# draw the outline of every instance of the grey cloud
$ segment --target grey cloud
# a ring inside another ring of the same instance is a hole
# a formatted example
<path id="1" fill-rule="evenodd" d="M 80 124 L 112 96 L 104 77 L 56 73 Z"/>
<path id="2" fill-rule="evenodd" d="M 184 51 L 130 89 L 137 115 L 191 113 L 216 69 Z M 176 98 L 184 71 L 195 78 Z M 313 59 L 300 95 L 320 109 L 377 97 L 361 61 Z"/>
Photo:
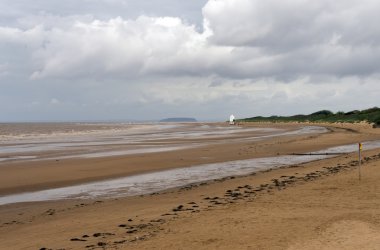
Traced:
<path id="1" fill-rule="evenodd" d="M 357 0 L 343 1 L 330 1 L 326 0 L 316 1 L 302 1 L 286 0 L 282 1 L 270 0 L 266 1 L 254 0 L 225 0 L 223 1 L 209 1 L 203 9 L 203 14 L 209 27 L 213 32 L 212 41 L 220 44 L 234 46 L 250 46 L 266 48 L 272 51 L 287 51 L 315 45 L 328 43 L 337 35 L 340 44 L 348 45 L 369 44 L 379 44 L 379 28 L 377 24 L 380 20 L 377 14 L 380 8 L 380 3 L 376 1 L 361 1 Z"/>
<path id="2" fill-rule="evenodd" d="M 0 120 L 21 118 L 68 117 L 75 119 L 95 119 L 100 116 L 106 119 L 155 117 L 167 114 L 220 118 L 239 109 L 239 116 L 282 114 L 286 114 L 292 110 L 297 113 L 314 111 L 321 108 L 335 107 L 340 110 L 378 105 L 380 52 L 379 3 L 369 0 L 327 1 L 310 1 L 209 0 L 185 1 L 175 0 L 147 1 L 121 0 L 15 1 L 5 0 L 0 2 Z M 352 95 L 356 95 L 361 104 L 352 104 Z"/>
<path id="3" fill-rule="evenodd" d="M 7 25 L 17 25 L 21 23 L 25 25 L 25 19 L 32 22 L 32 17 L 37 19 L 42 16 L 78 16 L 92 16 L 97 19 L 106 20 L 120 16 L 125 19 L 136 19 L 139 15 L 157 16 L 166 16 L 179 17 L 191 23 L 201 24 L 202 18 L 200 9 L 208 0 L 193 0 L 189 1 L 171 0 L 145 0 L 141 1 L 131 0 L 67 0 L 63 1 L 53 0 L 33 0 L 35 1 L 23 0 L 16 1 L 10 0 L 4 0 L 0 2 L 0 23 Z"/>
<path id="4" fill-rule="evenodd" d="M 308 1 L 272 1 L 226 0 L 224 1 L 209 1 L 203 9 L 203 13 L 207 26 L 213 34 L 208 41 L 217 45 L 240 47 L 240 52 L 251 58 L 251 60 L 242 60 L 236 59 L 237 64 L 235 72 L 243 77 L 268 76 L 285 79 L 307 74 L 328 74 L 341 76 L 352 75 L 369 75 L 378 72 L 375 65 L 379 65 L 380 29 L 376 24 L 380 22 L 380 16 L 376 13 L 380 12 L 380 3 L 376 1 Z M 249 53 L 254 48 L 259 52 Z"/>
<path id="5" fill-rule="evenodd" d="M 222 77 L 243 79 L 248 78 L 273 77 L 288 81 L 304 75 L 326 74 L 339 76 L 354 75 L 369 75 L 378 72 L 377 66 L 380 62 L 377 25 L 370 26 L 361 39 L 356 39 L 352 32 L 358 32 L 359 26 L 365 26 L 369 14 L 374 13 L 373 9 L 380 9 L 380 5 L 372 1 L 363 7 L 358 1 L 351 1 L 351 5 L 345 5 L 340 1 L 333 3 L 326 1 L 313 2 L 273 1 L 225 0 L 221 1 L 209 1 L 203 10 L 205 29 L 202 31 L 178 18 L 140 16 L 135 19 L 114 18 L 103 21 L 90 16 L 58 18 L 52 27 L 53 17 L 41 20 L 41 24 L 28 28 L 11 28 L 3 27 L 0 31 L 0 37 L 4 37 L 14 43 L 25 43 L 33 49 L 28 58 L 33 62 L 31 75 L 32 79 L 44 77 L 63 77 L 67 78 L 84 77 L 102 78 L 107 77 L 144 77 L 148 75 L 189 76 L 205 76 L 217 74 Z M 131 5 L 129 1 L 102 1 L 102 4 Z"/>

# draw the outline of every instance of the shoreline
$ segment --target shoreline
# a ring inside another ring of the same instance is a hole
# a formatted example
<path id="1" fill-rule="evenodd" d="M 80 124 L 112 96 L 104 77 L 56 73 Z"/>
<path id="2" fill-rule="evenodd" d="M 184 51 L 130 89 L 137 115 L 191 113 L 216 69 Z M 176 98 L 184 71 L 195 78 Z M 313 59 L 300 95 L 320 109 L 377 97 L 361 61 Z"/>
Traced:
<path id="1" fill-rule="evenodd" d="M 3 164 L 0 168 L 0 195 L 6 195 L 50 189 L 129 176 L 179 168 L 196 166 L 206 164 L 266 157 L 310 152 L 329 147 L 353 143 L 363 140 L 380 139 L 380 133 L 372 134 L 352 133 L 340 128 L 329 128 L 334 131 L 322 134 L 288 135 L 264 139 L 260 141 L 248 141 L 240 140 L 230 142 L 222 138 L 222 142 L 207 144 L 199 147 L 179 150 L 155 153 L 85 159 L 72 159 L 24 162 Z M 290 131 L 301 126 L 285 124 L 277 126 L 286 128 Z M 242 134 L 235 137 L 242 138 Z"/>
<path id="2" fill-rule="evenodd" d="M 232 141 L 247 136 L 254 136 L 266 134 L 261 132 L 244 132 L 237 134 L 231 138 L 222 136 L 215 141 L 212 139 L 205 140 L 213 142 L 208 144 L 190 148 L 170 151 L 102 157 L 96 158 L 83 158 L 53 159 L 36 161 L 36 160 L 20 162 L 6 162 L 0 165 L 0 195 L 6 195 L 25 192 L 75 185 L 79 184 L 147 173 L 157 172 L 158 171 L 204 164 L 222 162 L 229 160 L 237 160 L 250 157 L 239 155 L 237 148 L 240 144 L 240 141 Z M 197 139 L 191 140 L 186 144 L 198 143 L 206 139 Z M 299 127 L 298 126 L 289 128 L 287 125 L 286 131 L 291 131 Z M 169 145 L 177 141 L 169 139 L 168 142 Z M 219 152 L 223 152 L 222 156 Z"/>
<path id="3" fill-rule="evenodd" d="M 230 161 L 219 163 L 205 164 L 197 166 L 178 168 L 143 174 L 93 182 L 81 184 L 60 188 L 37 191 L 11 195 L 0 197 L 0 206 L 3 205 L 16 203 L 37 202 L 60 200 L 68 200 L 73 199 L 80 200 L 121 198 L 142 195 L 148 195 L 154 193 L 159 193 L 166 190 L 178 188 L 191 187 L 200 183 L 206 183 L 210 181 L 222 181 L 232 177 L 237 178 L 273 170 L 280 168 L 285 168 L 292 165 L 304 164 L 335 157 L 345 155 L 355 154 L 356 144 L 350 144 L 336 147 L 328 148 L 319 151 L 302 154 L 294 154 L 261 158 L 254 158 L 246 160 Z M 375 149 L 380 149 L 380 140 L 362 142 L 363 147 L 368 151 Z M 179 183 L 175 176 L 182 176 Z M 131 187 L 136 191 L 129 191 Z M 234 171 L 229 171 L 232 167 Z M 149 188 L 146 188 L 147 184 L 149 184 Z"/>

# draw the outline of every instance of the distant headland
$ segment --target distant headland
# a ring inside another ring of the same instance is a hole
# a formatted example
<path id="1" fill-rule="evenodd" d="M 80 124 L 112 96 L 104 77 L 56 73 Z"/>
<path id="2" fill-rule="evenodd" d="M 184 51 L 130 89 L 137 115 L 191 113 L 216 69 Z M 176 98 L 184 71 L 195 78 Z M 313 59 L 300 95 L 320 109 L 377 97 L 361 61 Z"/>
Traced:
<path id="1" fill-rule="evenodd" d="M 196 122 L 198 121 L 194 118 L 178 117 L 174 117 L 176 118 L 168 118 L 160 120 L 159 122 Z"/>

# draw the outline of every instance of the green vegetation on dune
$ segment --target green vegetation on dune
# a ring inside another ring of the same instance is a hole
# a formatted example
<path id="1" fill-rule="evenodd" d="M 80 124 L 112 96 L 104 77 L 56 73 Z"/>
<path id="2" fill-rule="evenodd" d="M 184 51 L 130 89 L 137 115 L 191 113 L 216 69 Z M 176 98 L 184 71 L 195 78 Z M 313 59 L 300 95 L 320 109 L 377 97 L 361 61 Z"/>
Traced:
<path id="1" fill-rule="evenodd" d="M 328 110 L 323 110 L 307 115 L 281 116 L 272 116 L 268 117 L 258 116 L 239 120 L 239 121 L 250 122 L 328 122 L 332 123 L 339 122 L 351 123 L 360 122 L 364 121 L 369 123 L 373 123 L 380 127 L 380 108 L 376 107 L 368 109 L 362 111 L 356 110 L 348 112 L 341 112 L 334 113 Z"/>

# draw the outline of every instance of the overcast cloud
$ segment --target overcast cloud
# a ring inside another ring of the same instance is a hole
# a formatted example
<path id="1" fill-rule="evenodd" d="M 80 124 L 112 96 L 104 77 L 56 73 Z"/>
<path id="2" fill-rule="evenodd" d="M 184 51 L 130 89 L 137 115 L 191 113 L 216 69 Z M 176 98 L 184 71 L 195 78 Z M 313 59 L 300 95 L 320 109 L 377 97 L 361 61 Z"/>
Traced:
<path id="1" fill-rule="evenodd" d="M 379 105 L 380 87 L 379 83 L 380 73 L 380 2 L 373 0 L 318 1 L 306 0 L 197 0 L 193 1 L 165 0 L 136 1 L 132 0 L 84 0 L 54 1 L 50 0 L 18 1 L 2 0 L 0 4 L 0 121 L 23 120 L 150 120 L 176 116 L 187 116 L 205 120 L 224 119 L 232 112 L 238 117 L 261 115 L 309 113 L 322 109 L 329 109 L 334 111 L 366 108 Z"/>

